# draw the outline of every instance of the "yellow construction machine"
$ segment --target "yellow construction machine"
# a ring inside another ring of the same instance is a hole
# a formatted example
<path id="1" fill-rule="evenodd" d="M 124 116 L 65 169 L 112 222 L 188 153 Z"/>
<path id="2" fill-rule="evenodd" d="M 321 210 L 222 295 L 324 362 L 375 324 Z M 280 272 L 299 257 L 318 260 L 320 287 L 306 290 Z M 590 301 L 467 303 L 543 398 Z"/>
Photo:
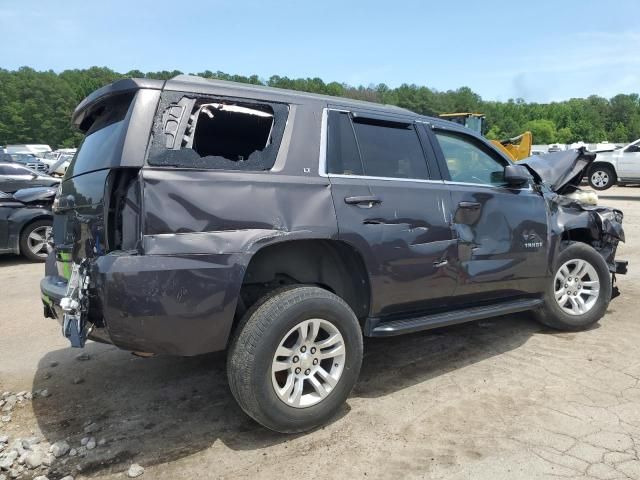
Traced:
<path id="1" fill-rule="evenodd" d="M 531 156 L 532 136 L 531 132 L 527 131 L 520 135 L 509 139 L 501 140 L 490 140 L 494 145 L 513 160 L 517 161 Z M 477 133 L 482 135 L 485 118 L 484 114 L 478 113 L 462 112 L 460 113 L 449 113 L 439 114 L 440 118 L 454 122 L 469 128 Z"/>

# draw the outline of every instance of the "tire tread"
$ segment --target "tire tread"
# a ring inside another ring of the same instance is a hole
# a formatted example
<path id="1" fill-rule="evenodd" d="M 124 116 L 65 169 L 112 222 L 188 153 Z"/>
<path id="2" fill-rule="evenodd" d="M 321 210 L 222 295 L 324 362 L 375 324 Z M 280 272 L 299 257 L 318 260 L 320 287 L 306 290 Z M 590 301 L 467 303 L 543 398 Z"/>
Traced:
<path id="1" fill-rule="evenodd" d="M 250 307 L 241 320 L 237 327 L 228 352 L 227 369 L 228 380 L 231 392 L 244 412 L 266 427 L 283 432 L 301 431 L 301 429 L 276 426 L 263 414 L 262 409 L 256 396 L 255 381 L 252 377 L 252 367 L 257 360 L 256 353 L 259 343 L 266 333 L 284 312 L 295 305 L 305 300 L 322 298 L 339 303 L 351 313 L 355 322 L 357 321 L 349 306 L 343 299 L 328 291 L 318 287 L 297 285 L 284 287 L 274 290 Z M 359 348 L 362 349 L 362 340 L 361 335 Z"/>

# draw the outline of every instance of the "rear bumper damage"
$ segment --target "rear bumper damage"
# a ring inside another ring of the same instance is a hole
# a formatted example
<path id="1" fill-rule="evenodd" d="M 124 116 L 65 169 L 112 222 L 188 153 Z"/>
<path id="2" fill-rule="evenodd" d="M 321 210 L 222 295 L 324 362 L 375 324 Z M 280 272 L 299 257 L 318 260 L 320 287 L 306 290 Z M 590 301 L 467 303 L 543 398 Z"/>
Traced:
<path id="1" fill-rule="evenodd" d="M 88 277 L 86 299 L 69 296 L 69 283 L 53 272 L 41 280 L 41 291 L 46 317 L 55 318 L 63 327 L 63 333 L 71 341 L 72 346 L 81 347 L 87 338 L 112 344 L 126 350 L 187 356 L 225 349 L 232 325 L 243 274 L 249 257 L 245 254 L 176 256 L 134 255 L 112 253 L 96 258 L 80 276 L 79 285 Z M 75 299 L 79 304 L 72 304 Z"/>

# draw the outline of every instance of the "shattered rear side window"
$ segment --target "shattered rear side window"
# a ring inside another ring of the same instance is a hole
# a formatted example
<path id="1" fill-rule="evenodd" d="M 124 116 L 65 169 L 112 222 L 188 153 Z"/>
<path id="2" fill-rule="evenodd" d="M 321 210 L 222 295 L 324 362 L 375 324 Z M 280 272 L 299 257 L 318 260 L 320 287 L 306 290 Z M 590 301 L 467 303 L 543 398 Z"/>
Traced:
<path id="1" fill-rule="evenodd" d="M 148 163 L 152 165 L 235 170 L 269 170 L 274 164 L 283 134 L 289 109 L 287 105 L 243 99 L 177 97 L 169 94 L 163 100 L 154 125 L 154 136 L 152 148 Z"/>

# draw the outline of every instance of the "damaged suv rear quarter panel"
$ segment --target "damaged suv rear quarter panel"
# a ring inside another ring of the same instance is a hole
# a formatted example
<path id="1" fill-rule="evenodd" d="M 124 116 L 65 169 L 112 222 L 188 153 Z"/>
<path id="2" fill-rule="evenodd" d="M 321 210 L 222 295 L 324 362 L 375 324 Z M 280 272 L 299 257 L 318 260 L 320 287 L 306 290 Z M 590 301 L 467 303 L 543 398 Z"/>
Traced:
<path id="1" fill-rule="evenodd" d="M 224 349 L 233 324 L 237 301 L 247 267 L 253 255 L 262 248 L 275 243 L 303 239 L 331 239 L 337 234 L 337 224 L 328 179 L 314 175 L 320 144 L 321 107 L 291 105 L 287 124 L 274 166 L 270 171 L 261 172 L 146 166 L 140 172 L 142 191 L 142 245 L 144 257 L 107 255 L 97 259 L 98 271 L 108 272 L 99 282 L 111 341 L 120 348 L 184 355 L 191 355 Z"/>

